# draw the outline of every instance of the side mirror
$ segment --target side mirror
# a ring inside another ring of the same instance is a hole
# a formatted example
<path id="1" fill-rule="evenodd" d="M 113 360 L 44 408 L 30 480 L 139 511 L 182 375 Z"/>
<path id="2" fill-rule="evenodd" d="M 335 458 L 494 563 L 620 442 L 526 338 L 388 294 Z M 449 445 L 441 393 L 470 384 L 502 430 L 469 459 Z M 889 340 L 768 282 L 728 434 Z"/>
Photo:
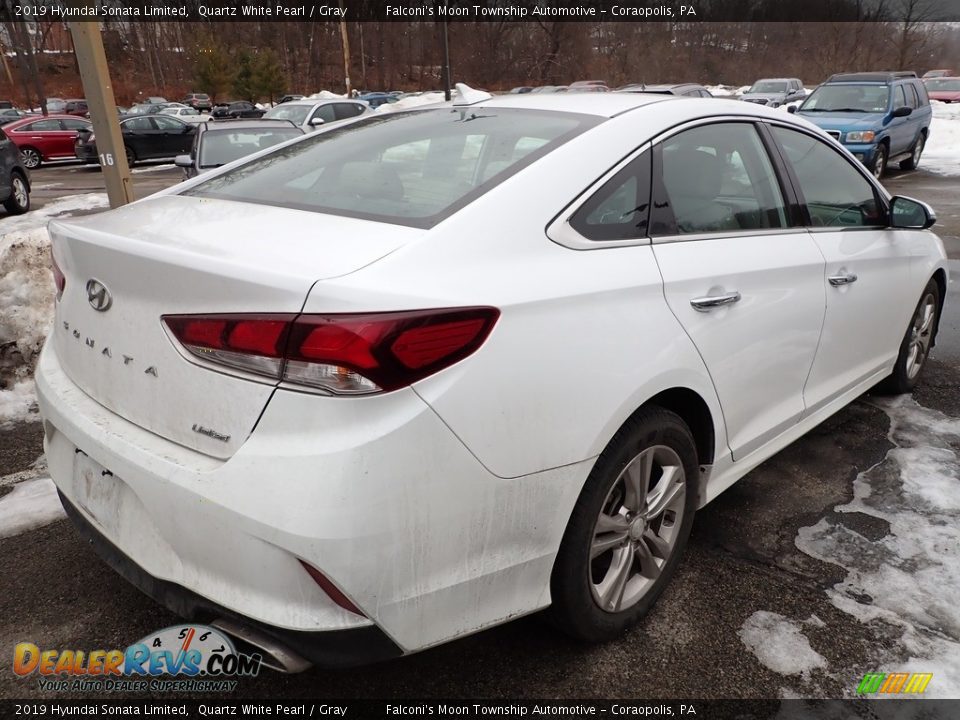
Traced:
<path id="1" fill-rule="evenodd" d="M 324 119 L 319 117 L 315 117 L 310 120 L 309 124 L 314 127 L 318 127 L 324 124 Z"/>
<path id="2" fill-rule="evenodd" d="M 897 108 L 891 113 L 891 117 L 896 118 L 909 116 L 912 112 L 912 108 L 905 106 Z"/>
<path id="3" fill-rule="evenodd" d="M 793 114 L 797 112 L 797 106 L 795 105 L 792 105 L 788 106 L 787 111 L 788 113 Z"/>
<path id="4" fill-rule="evenodd" d="M 927 229 L 936 223 L 936 216 L 934 210 L 926 203 L 904 196 L 894 196 L 891 201 L 890 208 L 890 219 L 889 226 L 893 228 L 908 229 Z"/>
<path id="5" fill-rule="evenodd" d="M 186 154 L 176 155 L 174 162 L 175 166 L 182 168 L 188 168 L 192 167 L 193 163 L 191 156 Z"/>

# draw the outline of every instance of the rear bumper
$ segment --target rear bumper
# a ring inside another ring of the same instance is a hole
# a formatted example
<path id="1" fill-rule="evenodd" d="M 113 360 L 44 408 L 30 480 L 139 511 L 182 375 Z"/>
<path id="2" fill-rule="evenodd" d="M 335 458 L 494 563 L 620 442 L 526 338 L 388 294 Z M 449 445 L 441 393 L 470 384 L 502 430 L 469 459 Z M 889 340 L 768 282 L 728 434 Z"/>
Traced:
<path id="1" fill-rule="evenodd" d="M 256 622 L 174 583 L 159 579 L 149 574 L 107 539 L 61 491 L 60 498 L 67 514 L 82 537 L 110 567 L 146 595 L 178 615 L 195 622 L 207 624 L 224 619 L 267 636 L 280 646 L 288 648 L 301 657 L 320 667 L 335 668 L 356 666 L 391 659 L 402 655 L 403 651 L 375 626 L 324 632 L 300 632 Z"/>
<path id="2" fill-rule="evenodd" d="M 86 145 L 75 145 L 74 148 L 76 158 L 87 163 L 98 163 L 99 161 L 96 145 L 88 144 Z"/>
<path id="3" fill-rule="evenodd" d="M 139 569 L 133 582 L 175 610 L 189 615 L 209 609 L 278 634 L 292 632 L 296 637 L 365 630 L 355 637 L 389 637 L 392 647 L 374 638 L 370 657 L 415 651 L 546 606 L 554 557 L 589 462 L 506 480 L 490 474 L 412 389 L 359 399 L 332 398 L 277 389 L 252 435 L 225 461 L 165 440 L 111 412 L 82 392 L 64 372 L 52 342 L 46 343 L 35 374 L 50 474 L 81 526 L 92 527 L 127 560 L 122 565 Z M 321 571 L 366 617 L 344 610 L 307 574 L 301 560 Z M 340 661 L 342 653 L 328 655 L 301 649 L 304 656 L 323 663 Z"/>

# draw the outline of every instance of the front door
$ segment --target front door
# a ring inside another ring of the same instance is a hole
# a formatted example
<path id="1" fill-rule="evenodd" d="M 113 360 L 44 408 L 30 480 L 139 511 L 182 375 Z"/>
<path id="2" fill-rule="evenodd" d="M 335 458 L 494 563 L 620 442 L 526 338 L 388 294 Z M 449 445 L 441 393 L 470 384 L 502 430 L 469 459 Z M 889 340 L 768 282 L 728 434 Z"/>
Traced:
<path id="1" fill-rule="evenodd" d="M 756 128 L 749 121 L 702 125 L 679 132 L 655 147 L 653 216 L 651 220 L 654 252 L 662 274 L 667 302 L 704 359 L 721 403 L 731 451 L 737 461 L 798 422 L 804 411 L 803 388 L 814 358 L 824 315 L 823 258 L 807 229 L 791 225 L 783 188 Z"/>

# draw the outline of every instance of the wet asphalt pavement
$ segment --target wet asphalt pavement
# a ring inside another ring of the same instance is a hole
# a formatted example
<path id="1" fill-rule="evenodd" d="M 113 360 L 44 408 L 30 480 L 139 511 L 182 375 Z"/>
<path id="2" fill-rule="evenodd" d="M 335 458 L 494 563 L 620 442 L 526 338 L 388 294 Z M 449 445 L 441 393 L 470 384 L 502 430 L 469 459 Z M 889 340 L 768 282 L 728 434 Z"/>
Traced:
<path id="1" fill-rule="evenodd" d="M 784 689 L 813 697 L 849 696 L 861 676 L 896 651 L 894 632 L 885 623 L 860 623 L 831 604 L 825 591 L 844 578 L 845 570 L 802 553 L 794 543 L 798 530 L 831 515 L 835 506 L 850 501 L 856 475 L 882 460 L 892 446 L 888 438 L 890 420 L 869 393 L 749 474 L 698 514 L 681 569 L 650 615 L 624 638 L 602 646 L 584 646 L 567 640 L 536 615 L 398 661 L 349 671 L 312 670 L 290 677 L 266 671 L 254 679 L 242 681 L 235 696 L 374 698 L 753 698 L 778 697 Z M 17 679 L 8 664 L 15 642 L 30 641 L 47 648 L 122 648 L 150 632 L 177 622 L 177 618 L 138 592 L 102 563 L 64 520 L 0 541 L 0 698 L 53 697 L 38 690 L 36 679 Z M 917 173 L 892 173 L 885 183 L 892 191 L 927 201 L 939 211 L 938 228 L 951 256 L 954 284 L 938 343 L 915 398 L 922 405 L 960 418 L 960 179 Z M 757 610 L 773 611 L 802 624 L 813 648 L 828 661 L 828 669 L 787 678 L 766 668 L 747 650 L 737 634 L 746 619 Z M 0 433 L 0 477 L 29 468 L 41 452 L 41 425 L 31 422 Z M 99 171 L 63 165 L 34 172 L 35 203 L 96 188 Z M 155 190 L 177 179 L 179 171 L 172 167 L 134 175 L 137 191 Z M 884 535 L 883 521 L 865 515 L 844 520 L 867 537 Z"/>

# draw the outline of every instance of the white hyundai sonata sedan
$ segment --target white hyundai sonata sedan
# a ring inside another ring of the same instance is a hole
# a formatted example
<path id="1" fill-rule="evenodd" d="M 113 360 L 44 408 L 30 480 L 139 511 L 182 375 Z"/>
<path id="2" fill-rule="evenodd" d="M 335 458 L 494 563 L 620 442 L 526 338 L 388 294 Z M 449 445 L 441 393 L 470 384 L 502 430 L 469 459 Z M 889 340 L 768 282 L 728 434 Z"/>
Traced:
<path id="1" fill-rule="evenodd" d="M 77 528 L 121 574 L 172 609 L 252 644 L 279 668 L 352 664 L 408 654 L 546 607 L 569 634 L 592 642 L 615 637 L 649 610 L 675 572 L 696 511 L 761 462 L 880 382 L 893 392 L 911 391 L 934 342 L 948 277 L 932 211 L 920 202 L 890 195 L 841 146 L 801 118 L 744 103 L 625 94 L 487 96 L 466 91 L 460 103 L 372 117 L 300 138 L 114 211 L 50 224 L 57 291 L 56 324 L 36 371 L 50 471 Z"/>

